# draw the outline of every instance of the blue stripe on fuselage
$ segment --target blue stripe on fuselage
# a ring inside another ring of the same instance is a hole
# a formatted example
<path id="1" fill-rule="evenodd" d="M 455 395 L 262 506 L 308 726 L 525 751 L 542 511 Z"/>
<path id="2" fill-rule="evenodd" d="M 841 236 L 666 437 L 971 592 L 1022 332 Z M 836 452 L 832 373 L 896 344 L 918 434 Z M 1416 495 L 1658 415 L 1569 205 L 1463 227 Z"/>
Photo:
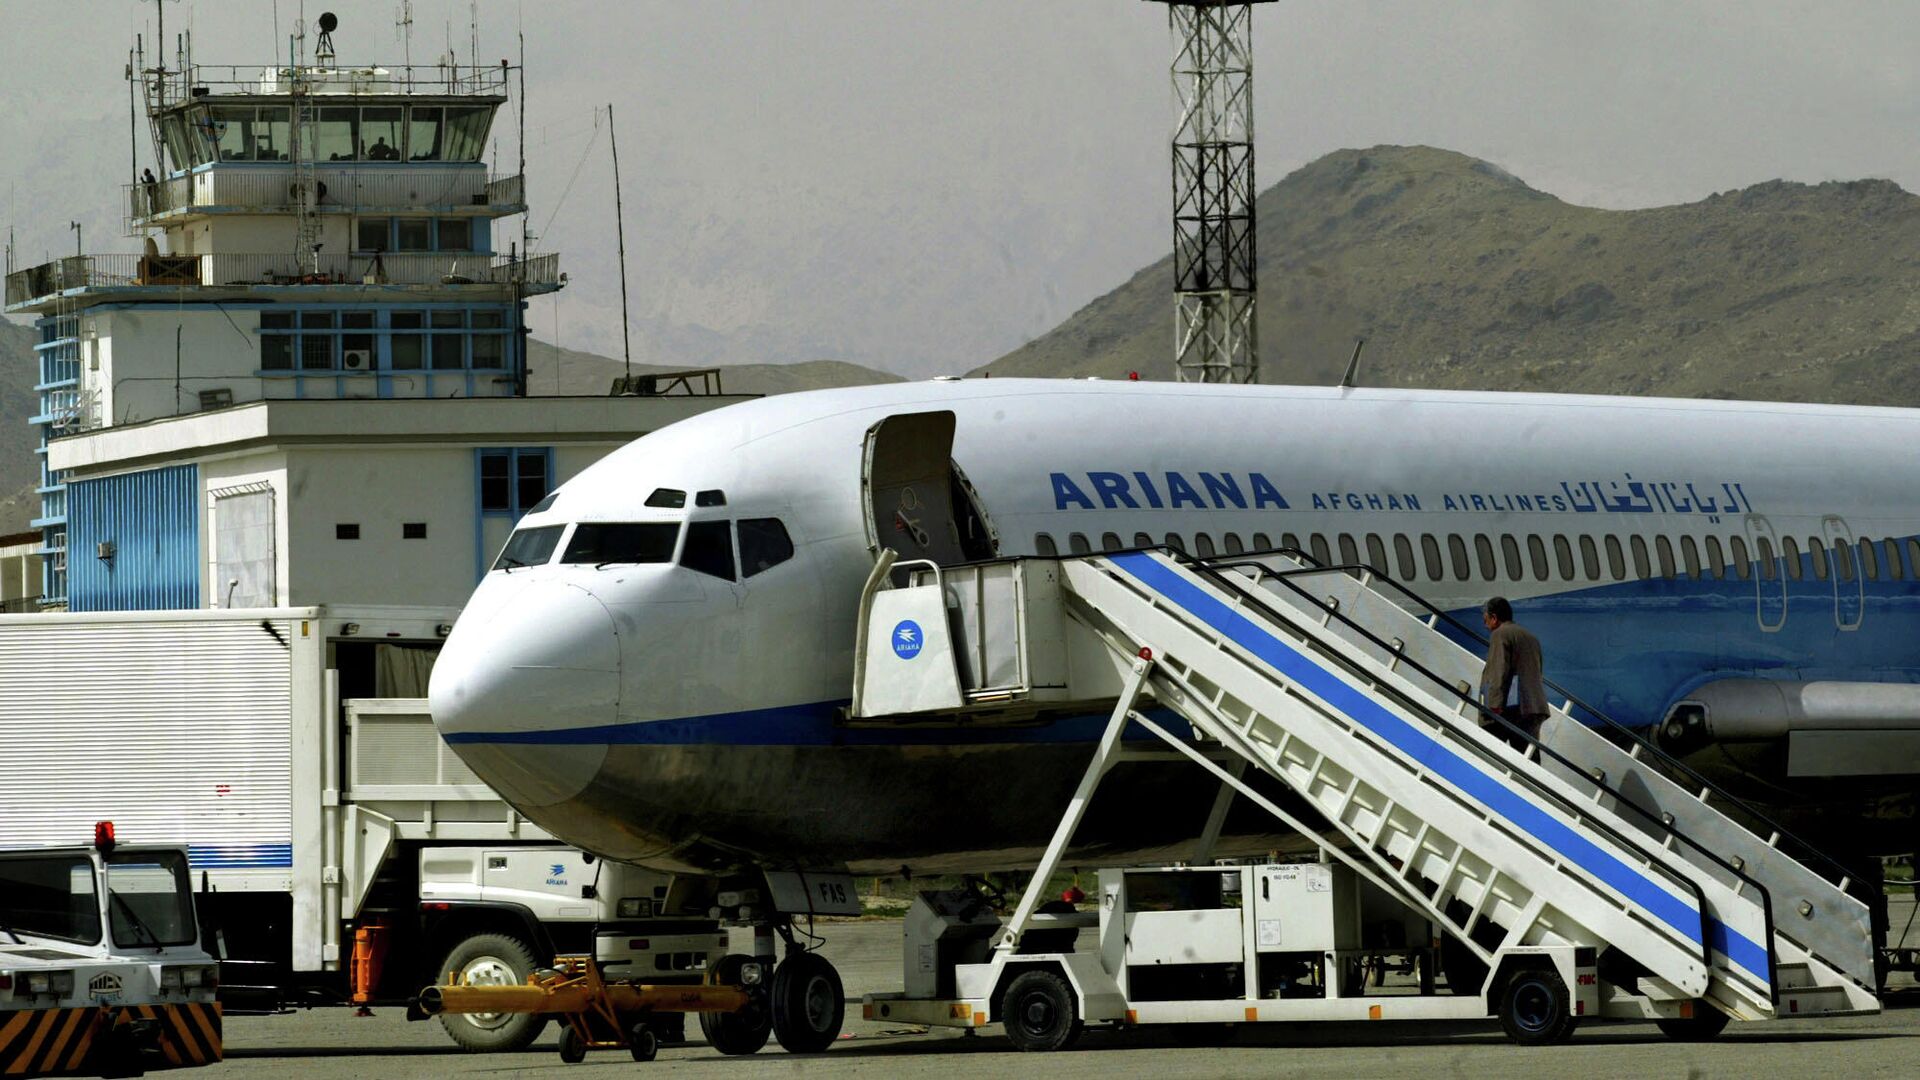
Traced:
<path id="1" fill-rule="evenodd" d="M 1311 661 L 1251 621 L 1145 554 L 1113 555 L 1109 561 L 1147 587 L 1166 597 L 1335 709 L 1358 722 L 1407 754 L 1427 770 L 1508 820 L 1696 943 L 1700 941 L 1701 913 L 1498 782 L 1330 672 Z M 1712 944 L 1733 961 L 1765 981 L 1770 980 L 1767 950 L 1713 919 Z"/>

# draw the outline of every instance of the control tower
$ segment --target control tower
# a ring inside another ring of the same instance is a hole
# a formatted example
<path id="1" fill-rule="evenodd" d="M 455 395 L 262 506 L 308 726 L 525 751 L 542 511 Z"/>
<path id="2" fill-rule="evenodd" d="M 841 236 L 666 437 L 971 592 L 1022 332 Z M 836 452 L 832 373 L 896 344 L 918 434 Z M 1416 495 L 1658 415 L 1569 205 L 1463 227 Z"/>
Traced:
<path id="1" fill-rule="evenodd" d="M 60 604 L 66 593 L 68 494 L 63 473 L 50 467 L 46 444 L 54 438 L 265 400 L 519 397 L 525 395 L 524 299 L 562 287 L 557 255 L 496 250 L 493 222 L 526 211 L 522 175 L 496 175 L 483 153 L 513 70 L 503 65 L 339 66 L 333 63 L 330 16 L 324 16 L 315 62 L 246 68 L 183 63 L 135 70 L 158 159 L 122 191 L 126 229 L 143 250 L 125 254 L 77 254 L 6 275 L 5 312 L 37 315 L 41 511 L 32 524 L 44 537 L 46 603 Z"/>

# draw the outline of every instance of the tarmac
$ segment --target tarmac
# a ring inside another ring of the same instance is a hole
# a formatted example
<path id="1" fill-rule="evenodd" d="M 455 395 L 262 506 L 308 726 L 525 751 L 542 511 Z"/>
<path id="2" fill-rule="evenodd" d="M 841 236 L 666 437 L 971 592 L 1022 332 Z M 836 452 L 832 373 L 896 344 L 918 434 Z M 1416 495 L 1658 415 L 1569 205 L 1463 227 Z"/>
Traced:
<path id="1" fill-rule="evenodd" d="M 639 1065 L 623 1051 L 595 1051 L 581 1065 L 565 1065 L 558 1058 L 554 1025 L 526 1053 L 477 1055 L 457 1050 L 435 1021 L 408 1023 L 399 1008 L 382 1009 L 365 1019 L 338 1008 L 271 1017 L 233 1017 L 226 1020 L 227 1062 L 214 1067 L 222 1077 L 300 1078 L 523 1077 L 539 1076 L 596 1077 L 643 1075 L 762 1077 L 805 1075 L 914 1077 L 979 1076 L 1112 1077 L 1343 1076 L 1370 1077 L 1525 1077 L 1529 1080 L 1607 1076 L 1703 1077 L 1841 1075 L 1851 1080 L 1884 1075 L 1911 1078 L 1920 1059 L 1920 990 L 1909 977 L 1897 977 L 1880 1016 L 1733 1024 L 1713 1043 L 1685 1044 L 1670 1041 L 1651 1024 L 1587 1022 L 1563 1045 L 1531 1049 L 1510 1044 L 1496 1023 L 1259 1024 L 1221 1032 L 1221 1044 L 1195 1047 L 1172 1032 L 1090 1030 L 1070 1052 L 1028 1055 L 1012 1050 L 996 1026 L 974 1036 L 860 1021 L 859 994 L 901 989 L 899 921 L 881 920 L 824 925 L 822 951 L 839 969 L 850 1003 L 841 1041 L 822 1056 L 792 1057 L 772 1043 L 752 1057 L 724 1057 L 698 1041 L 698 1023 L 688 1024 L 691 1043 L 663 1048 L 654 1062 Z"/>

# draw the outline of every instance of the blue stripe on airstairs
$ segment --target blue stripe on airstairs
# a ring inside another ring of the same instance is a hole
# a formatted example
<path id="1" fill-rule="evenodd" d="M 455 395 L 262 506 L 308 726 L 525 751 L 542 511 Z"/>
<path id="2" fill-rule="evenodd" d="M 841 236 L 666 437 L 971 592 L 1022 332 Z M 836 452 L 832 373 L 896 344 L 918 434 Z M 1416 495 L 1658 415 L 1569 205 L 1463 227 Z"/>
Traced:
<path id="1" fill-rule="evenodd" d="M 1107 556 L 1109 562 L 1239 645 L 1301 687 L 1409 755 L 1422 766 L 1530 834 L 1694 942 L 1700 943 L 1700 912 L 1535 806 L 1216 598 L 1184 579 L 1146 553 Z M 1709 915 L 1709 934 L 1712 947 L 1770 986 L 1768 950 Z"/>

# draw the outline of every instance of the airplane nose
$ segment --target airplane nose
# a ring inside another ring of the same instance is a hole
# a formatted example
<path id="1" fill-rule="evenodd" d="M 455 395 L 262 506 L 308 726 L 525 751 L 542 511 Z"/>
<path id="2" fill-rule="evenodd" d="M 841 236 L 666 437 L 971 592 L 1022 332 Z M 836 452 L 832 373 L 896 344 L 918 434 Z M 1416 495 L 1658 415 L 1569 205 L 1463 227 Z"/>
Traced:
<path id="1" fill-rule="evenodd" d="M 617 719 L 621 656 L 614 623 L 605 606 L 590 591 L 568 582 L 542 581 L 519 584 L 503 602 L 471 604 L 452 630 L 434 667 L 429 690 L 430 711 L 438 731 L 478 776 L 519 806 L 544 806 L 568 800 L 586 787 L 603 764 L 606 740 L 601 728 Z"/>

